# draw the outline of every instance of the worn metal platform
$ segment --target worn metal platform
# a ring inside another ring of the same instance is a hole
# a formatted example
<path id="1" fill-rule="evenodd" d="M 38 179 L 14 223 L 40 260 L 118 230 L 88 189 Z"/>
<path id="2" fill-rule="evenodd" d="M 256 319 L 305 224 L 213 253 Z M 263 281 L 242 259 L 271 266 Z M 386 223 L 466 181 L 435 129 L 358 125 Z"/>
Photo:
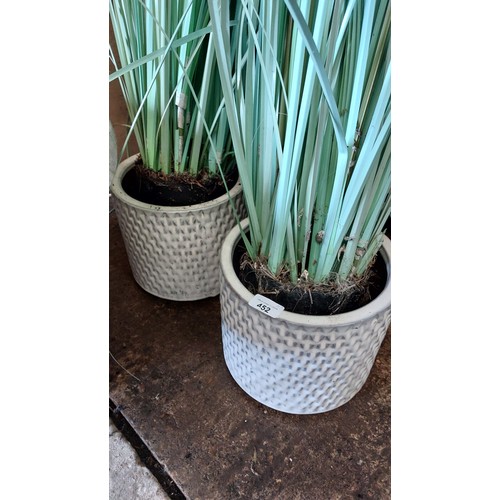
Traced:
<path id="1" fill-rule="evenodd" d="M 110 399 L 111 415 L 117 425 L 144 453 L 140 455 L 172 498 L 208 499 L 329 499 L 390 499 L 390 330 L 386 337 L 365 386 L 349 403 L 331 412 L 312 416 L 293 416 L 269 409 L 247 396 L 233 380 L 224 363 L 220 327 L 219 302 L 218 297 L 194 302 L 174 302 L 154 297 L 141 289 L 133 279 L 116 218 L 112 211 L 109 221 L 110 276 L 109 280 L 110 306 Z"/>

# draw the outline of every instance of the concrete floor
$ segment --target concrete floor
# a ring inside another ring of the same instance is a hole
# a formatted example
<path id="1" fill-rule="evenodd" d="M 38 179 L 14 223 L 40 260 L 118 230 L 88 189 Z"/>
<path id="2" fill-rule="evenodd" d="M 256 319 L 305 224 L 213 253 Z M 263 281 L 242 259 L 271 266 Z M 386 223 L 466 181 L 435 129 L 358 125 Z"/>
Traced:
<path id="1" fill-rule="evenodd" d="M 223 360 L 218 297 L 190 303 L 178 303 L 157 298 L 142 290 L 133 279 L 115 215 L 112 211 L 109 216 L 109 281 L 110 417 L 119 431 L 110 426 L 110 499 L 124 500 L 164 498 L 184 498 L 205 500 L 218 499 L 300 500 L 369 499 L 384 500 L 390 498 L 391 414 L 390 389 L 390 329 L 365 386 L 349 403 L 331 412 L 312 416 L 287 415 L 267 408 L 248 397 L 232 379 Z M 117 81 L 110 84 L 110 119 L 115 129 L 119 149 L 125 136 L 126 110 Z M 133 443 L 139 454 L 132 453 L 127 441 Z M 132 144 L 130 154 L 137 152 Z"/>
<path id="2" fill-rule="evenodd" d="M 141 460 L 139 455 L 127 439 L 116 427 L 110 418 L 109 431 L 109 500 L 141 499 L 142 500 L 167 500 L 170 498 L 151 472 Z"/>

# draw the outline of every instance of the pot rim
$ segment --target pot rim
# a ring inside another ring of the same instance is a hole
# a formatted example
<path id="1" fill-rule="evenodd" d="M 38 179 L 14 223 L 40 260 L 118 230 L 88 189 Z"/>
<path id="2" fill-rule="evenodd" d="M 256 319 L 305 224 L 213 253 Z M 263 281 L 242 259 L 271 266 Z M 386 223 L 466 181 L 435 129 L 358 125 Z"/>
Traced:
<path id="1" fill-rule="evenodd" d="M 111 193 L 117 198 L 129 205 L 141 210 L 158 213 L 166 212 L 171 213 L 178 213 L 180 214 L 188 212 L 190 213 L 205 210 L 211 207 L 228 201 L 228 194 L 227 192 L 212 200 L 198 204 L 181 206 L 163 206 L 142 202 L 128 195 L 122 188 L 122 180 L 125 175 L 133 166 L 136 161 L 140 156 L 140 154 L 136 154 L 124 160 L 117 166 L 110 189 Z M 232 199 L 243 189 L 238 179 L 235 185 L 230 189 L 229 194 Z"/>
<path id="2" fill-rule="evenodd" d="M 362 319 L 366 319 L 371 317 L 386 309 L 390 308 L 391 304 L 391 241 L 385 234 L 383 245 L 379 251 L 386 265 L 387 273 L 387 280 L 384 288 L 380 294 L 373 300 L 364 306 L 352 311 L 338 314 L 317 316 L 300 314 L 287 311 L 283 311 L 277 318 L 271 318 L 272 320 L 283 321 L 294 324 L 318 326 L 336 326 L 357 323 Z M 228 234 L 224 240 L 222 247 L 220 260 L 221 270 L 226 280 L 235 293 L 239 295 L 241 299 L 248 303 L 254 296 L 240 281 L 235 272 L 232 264 L 233 254 L 236 246 L 241 238 L 240 229 L 237 224 Z M 240 222 L 243 231 L 249 226 L 249 219 L 247 218 Z"/>

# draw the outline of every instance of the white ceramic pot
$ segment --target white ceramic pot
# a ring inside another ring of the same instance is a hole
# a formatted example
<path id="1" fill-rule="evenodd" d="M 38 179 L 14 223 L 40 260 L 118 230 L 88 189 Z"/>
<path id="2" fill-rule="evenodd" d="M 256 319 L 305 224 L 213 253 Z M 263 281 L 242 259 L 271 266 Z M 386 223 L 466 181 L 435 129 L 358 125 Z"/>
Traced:
<path id="1" fill-rule="evenodd" d="M 254 296 L 240 282 L 233 268 L 232 259 L 235 248 L 240 239 L 239 228 L 234 227 L 223 242 L 221 254 L 221 322 L 224 358 L 230 373 L 241 388 L 255 400 L 273 409 L 294 414 L 314 414 L 332 410 L 348 402 L 362 387 L 368 376 L 390 323 L 390 241 L 387 237 L 380 252 L 386 264 L 388 277 L 384 291 L 370 303 L 354 311 L 330 316 L 309 316 L 283 311 L 279 317 L 273 318 L 247 304 Z M 242 224 L 242 229 L 248 227 L 248 218 Z"/>
<path id="2" fill-rule="evenodd" d="M 227 194 L 208 202 L 182 207 L 167 207 L 152 205 L 138 201 L 126 194 L 122 187 L 122 179 L 132 167 L 138 156 L 134 155 L 119 164 L 111 186 L 117 217 L 134 278 L 143 289 L 156 296 L 170 300 L 183 301 L 191 301 L 218 295 L 220 290 L 219 277 L 219 256 L 222 243 L 226 235 L 234 225 L 234 218 Z M 229 194 L 233 199 L 239 216 L 243 216 L 244 211 L 241 185 L 238 181 Z"/>

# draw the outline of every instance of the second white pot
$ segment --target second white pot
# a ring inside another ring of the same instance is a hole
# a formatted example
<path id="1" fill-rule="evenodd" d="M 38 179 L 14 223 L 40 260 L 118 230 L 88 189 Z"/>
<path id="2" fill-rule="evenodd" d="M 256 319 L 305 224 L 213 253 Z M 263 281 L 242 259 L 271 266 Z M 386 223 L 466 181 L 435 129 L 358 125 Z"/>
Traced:
<path id="1" fill-rule="evenodd" d="M 196 300 L 218 295 L 220 290 L 219 277 L 219 255 L 223 240 L 234 224 L 234 217 L 227 194 L 209 202 L 183 207 L 167 207 L 149 204 L 138 201 L 126 194 L 122 187 L 123 177 L 133 166 L 138 156 L 136 155 L 121 162 L 116 171 L 111 187 L 117 217 L 134 278 L 143 289 L 156 296 L 170 300 L 185 301 Z M 243 216 L 244 210 L 242 190 L 239 182 L 228 192 L 234 202 L 238 216 Z"/>

